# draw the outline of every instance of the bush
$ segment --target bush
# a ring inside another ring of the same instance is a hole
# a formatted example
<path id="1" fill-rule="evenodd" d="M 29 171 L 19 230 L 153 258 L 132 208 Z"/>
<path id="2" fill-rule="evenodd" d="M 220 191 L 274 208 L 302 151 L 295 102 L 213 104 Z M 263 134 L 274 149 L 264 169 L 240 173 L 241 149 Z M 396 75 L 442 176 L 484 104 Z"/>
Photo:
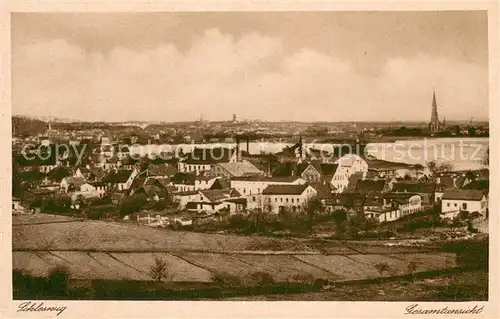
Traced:
<path id="1" fill-rule="evenodd" d="M 220 272 L 222 273 L 217 273 L 212 275 L 212 281 L 224 288 L 231 288 L 238 287 L 242 285 L 242 283 L 241 279 L 237 276 L 226 273 Z"/>
<path id="2" fill-rule="evenodd" d="M 474 240 L 463 240 L 456 242 L 448 243 L 443 246 L 443 250 L 448 252 L 452 252 L 456 254 L 456 264 L 461 267 L 488 270 L 489 252 L 488 239 Z"/>
<path id="3" fill-rule="evenodd" d="M 69 275 L 67 269 L 63 267 L 58 266 L 52 270 L 49 274 L 47 279 L 48 289 L 53 296 L 59 296 L 63 297 L 68 295 L 69 289 Z"/>
<path id="4" fill-rule="evenodd" d="M 275 283 L 275 281 L 271 274 L 264 272 L 256 272 L 251 274 L 250 274 L 249 278 L 252 284 L 252 285 L 259 286 L 271 285 Z"/>
<path id="5" fill-rule="evenodd" d="M 311 274 L 305 273 L 299 273 L 301 274 L 296 274 L 291 277 L 289 281 L 301 284 L 311 284 L 313 283 L 315 279 Z"/>

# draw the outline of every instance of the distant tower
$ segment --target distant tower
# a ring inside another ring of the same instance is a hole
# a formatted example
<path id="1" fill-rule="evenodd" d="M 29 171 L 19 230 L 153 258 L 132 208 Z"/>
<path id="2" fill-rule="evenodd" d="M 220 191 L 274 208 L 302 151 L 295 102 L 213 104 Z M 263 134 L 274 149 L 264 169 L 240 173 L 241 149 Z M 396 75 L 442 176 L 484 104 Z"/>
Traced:
<path id="1" fill-rule="evenodd" d="M 439 120 L 438 115 L 436 99 L 435 92 L 433 89 L 432 111 L 431 116 L 431 120 L 429 124 L 429 129 L 431 133 L 434 133 L 440 130 L 441 129 Z"/>
<path id="2" fill-rule="evenodd" d="M 237 120 L 236 114 L 233 114 L 233 121 L 234 123 L 238 121 Z"/>

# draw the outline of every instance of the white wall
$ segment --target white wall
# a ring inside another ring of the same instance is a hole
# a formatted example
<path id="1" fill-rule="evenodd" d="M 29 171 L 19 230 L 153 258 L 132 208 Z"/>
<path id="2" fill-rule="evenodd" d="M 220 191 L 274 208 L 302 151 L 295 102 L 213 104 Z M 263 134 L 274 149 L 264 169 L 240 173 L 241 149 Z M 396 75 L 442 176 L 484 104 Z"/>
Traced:
<path id="1" fill-rule="evenodd" d="M 450 216 L 456 217 L 460 211 L 467 211 L 471 213 L 476 211 L 483 215 L 483 218 L 486 218 L 486 209 L 488 208 L 487 201 L 485 197 L 482 198 L 484 199 L 480 201 L 462 200 L 457 200 L 443 199 L 441 203 L 441 210 L 443 215 L 444 213 L 446 217 L 452 217 Z"/>
<path id="2" fill-rule="evenodd" d="M 290 211 L 293 211 L 294 207 L 296 211 L 302 210 L 309 199 L 313 197 L 317 194 L 317 191 L 313 188 L 309 186 L 302 194 L 298 195 L 293 194 L 287 195 L 263 195 L 264 200 L 263 205 L 264 212 L 270 209 L 270 213 L 278 214 L 280 210 L 280 206 L 286 207 L 285 208 Z"/>

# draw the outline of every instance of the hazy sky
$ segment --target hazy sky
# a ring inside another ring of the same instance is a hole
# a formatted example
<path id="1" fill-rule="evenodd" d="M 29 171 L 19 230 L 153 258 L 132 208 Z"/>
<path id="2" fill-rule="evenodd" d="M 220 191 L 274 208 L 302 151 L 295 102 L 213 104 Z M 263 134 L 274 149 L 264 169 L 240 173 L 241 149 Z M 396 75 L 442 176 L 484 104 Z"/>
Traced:
<path id="1" fill-rule="evenodd" d="M 318 121 L 383 120 L 430 120 L 432 91 L 435 86 L 440 119 L 488 119 L 488 65 L 486 12 L 458 12 L 324 12 L 238 13 L 232 12 L 206 13 L 116 13 L 112 14 L 16 13 L 12 14 L 12 93 L 14 114 L 61 117 L 85 120 L 144 120 L 167 121 L 195 120 L 201 116 L 209 120 L 231 119 L 233 112 L 242 119 Z"/>

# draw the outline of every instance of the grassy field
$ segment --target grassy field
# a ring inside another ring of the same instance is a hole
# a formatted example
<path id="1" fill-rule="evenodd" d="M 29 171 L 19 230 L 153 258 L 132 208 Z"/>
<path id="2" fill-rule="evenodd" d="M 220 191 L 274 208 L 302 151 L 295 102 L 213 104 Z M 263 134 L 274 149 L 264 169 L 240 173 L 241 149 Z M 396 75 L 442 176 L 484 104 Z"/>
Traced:
<path id="1" fill-rule="evenodd" d="M 344 285 L 320 292 L 311 292 L 292 294 L 277 294 L 228 298 L 224 300 L 239 301 L 488 301 L 488 274 L 483 271 L 470 271 L 451 275 L 447 275 L 429 279 L 405 280 L 390 281 L 378 283 Z"/>
<path id="2" fill-rule="evenodd" d="M 162 229 L 156 229 L 131 223 L 62 219 L 41 214 L 31 216 L 14 216 L 13 237 L 13 268 L 25 271 L 34 276 L 45 276 L 57 266 L 64 266 L 72 279 L 131 280 L 142 281 L 151 280 L 149 270 L 156 258 L 163 259 L 167 264 L 170 279 L 175 282 L 211 282 L 213 276 L 221 273 L 237 277 L 245 277 L 257 272 L 268 274 L 277 282 L 288 282 L 298 277 L 307 277 L 332 281 L 357 280 L 380 277 L 375 264 L 385 262 L 390 266 L 385 276 L 402 275 L 408 271 L 408 263 L 417 262 L 417 271 L 423 271 L 454 267 L 454 254 L 409 247 L 391 247 L 376 245 L 371 242 L 340 241 L 313 239 L 279 238 L 210 234 Z"/>

